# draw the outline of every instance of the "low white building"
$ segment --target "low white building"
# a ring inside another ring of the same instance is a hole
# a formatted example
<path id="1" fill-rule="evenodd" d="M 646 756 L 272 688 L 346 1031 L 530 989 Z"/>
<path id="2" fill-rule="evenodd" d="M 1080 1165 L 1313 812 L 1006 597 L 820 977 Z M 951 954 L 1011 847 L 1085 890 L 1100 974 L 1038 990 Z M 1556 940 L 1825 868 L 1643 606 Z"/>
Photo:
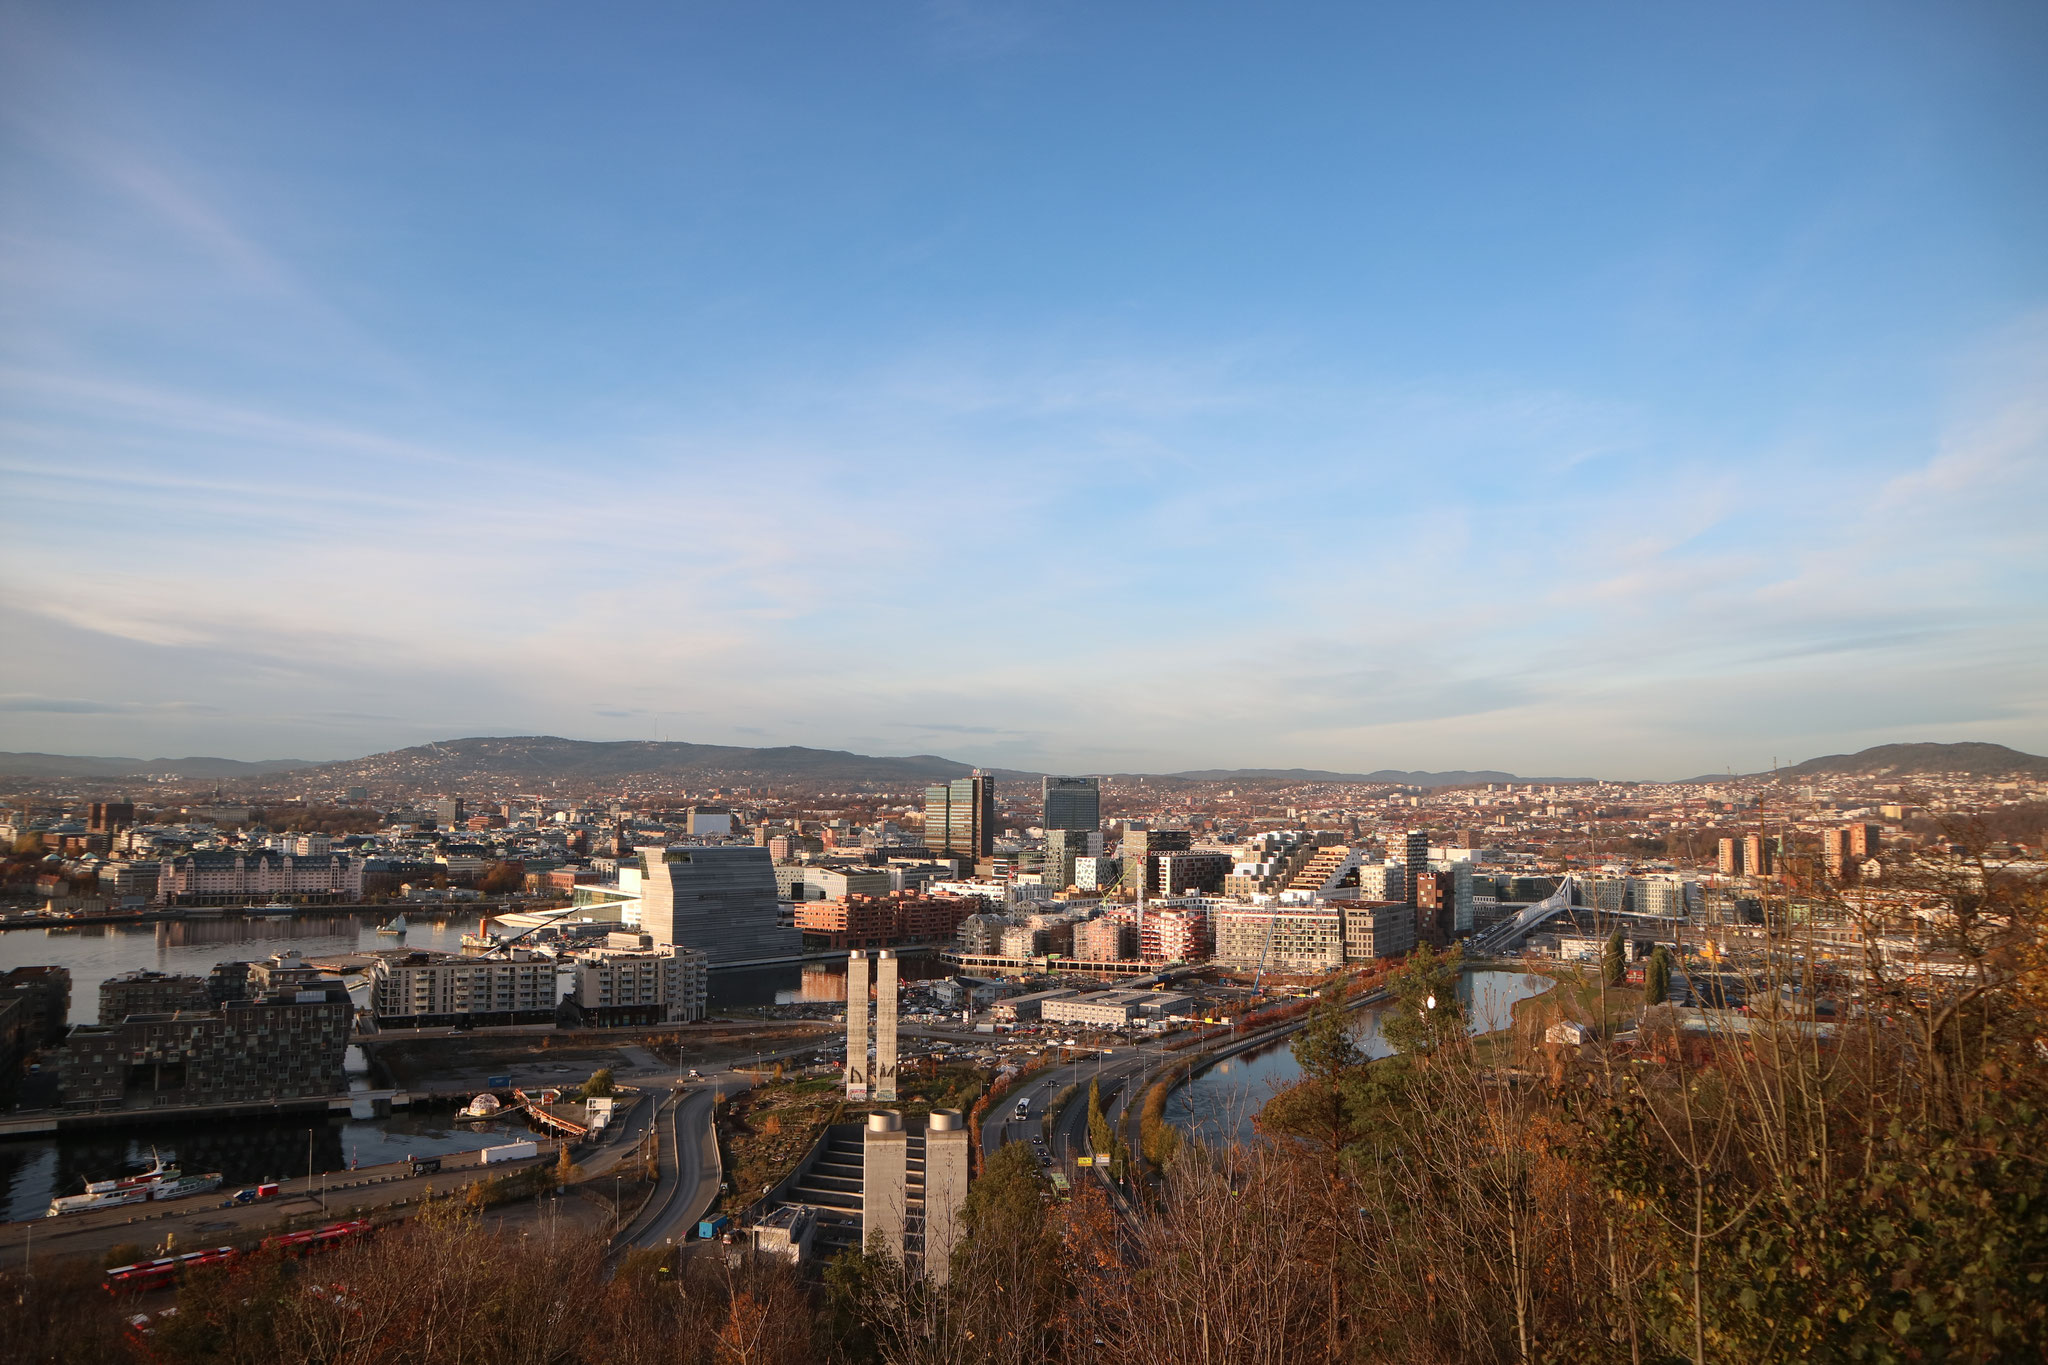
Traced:
<path id="1" fill-rule="evenodd" d="M 1171 1017 L 1191 1014 L 1195 1007 L 1194 996 L 1182 992 L 1124 989 L 1045 1000 L 1041 1006 L 1041 1017 L 1049 1022 L 1062 1022 L 1104 1027 L 1121 1027 L 1136 1023 L 1152 1023 Z"/>

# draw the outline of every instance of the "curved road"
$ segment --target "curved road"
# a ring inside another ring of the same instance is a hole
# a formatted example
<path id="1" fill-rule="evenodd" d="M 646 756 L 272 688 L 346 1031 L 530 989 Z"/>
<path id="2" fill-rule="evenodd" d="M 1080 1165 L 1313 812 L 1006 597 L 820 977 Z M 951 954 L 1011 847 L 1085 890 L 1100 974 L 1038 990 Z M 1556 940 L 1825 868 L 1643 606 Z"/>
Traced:
<path id="1" fill-rule="evenodd" d="M 713 1125 L 714 1108 L 721 1091 L 715 1083 L 680 1090 L 661 1103 L 651 1120 L 659 1135 L 659 1177 L 653 1194 L 614 1240 L 614 1250 L 655 1247 L 682 1242 L 716 1201 L 722 1177 Z"/>

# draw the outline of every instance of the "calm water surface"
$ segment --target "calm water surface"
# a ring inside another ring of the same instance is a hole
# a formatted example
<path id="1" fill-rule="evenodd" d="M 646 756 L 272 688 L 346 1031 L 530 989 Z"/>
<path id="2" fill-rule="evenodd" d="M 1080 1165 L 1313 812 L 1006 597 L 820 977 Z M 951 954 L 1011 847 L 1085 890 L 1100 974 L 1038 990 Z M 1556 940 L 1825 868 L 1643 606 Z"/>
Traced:
<path id="1" fill-rule="evenodd" d="M 1206 1141 L 1251 1140 L 1255 1135 L 1253 1118 L 1272 1095 L 1298 1081 L 1301 1073 L 1287 1038 L 1221 1062 L 1173 1093 L 1168 1112 L 1170 1120 Z M 1513 1003 L 1550 989 L 1551 979 L 1517 972 L 1481 970 L 1463 974 L 1457 990 L 1467 1009 L 1470 1030 L 1475 1036 L 1508 1027 Z M 1385 1057 L 1394 1051 L 1380 1035 L 1380 1010 L 1360 1011 L 1363 1021 L 1356 1039 L 1362 1051 L 1373 1057 Z"/>
<path id="2" fill-rule="evenodd" d="M 314 1173 L 477 1149 L 525 1136 L 524 1123 L 455 1124 L 452 1110 L 397 1112 L 381 1120 L 340 1116 L 209 1124 L 0 1141 L 0 1215 L 10 1219 L 42 1216 L 51 1197 L 144 1165 L 153 1147 L 191 1173 L 220 1171 L 229 1186 L 307 1174 L 309 1138 Z M 404 938 L 377 934 L 387 912 L 317 914 L 275 919 L 225 919 L 0 931 L 0 970 L 30 964 L 64 965 L 72 973 L 71 1023 L 96 1022 L 100 981 L 139 968 L 204 977 L 218 961 L 252 960 L 292 948 L 311 958 L 400 947 L 459 952 L 461 935 L 478 927 L 478 913 L 408 910 Z M 712 972 L 709 995 L 713 1009 L 845 999 L 844 960 Z M 903 979 L 916 980 L 949 974 L 936 956 L 903 958 Z M 360 1052 L 351 1047 L 350 1067 L 361 1066 Z M 354 978 L 359 1003 L 364 981 Z"/>

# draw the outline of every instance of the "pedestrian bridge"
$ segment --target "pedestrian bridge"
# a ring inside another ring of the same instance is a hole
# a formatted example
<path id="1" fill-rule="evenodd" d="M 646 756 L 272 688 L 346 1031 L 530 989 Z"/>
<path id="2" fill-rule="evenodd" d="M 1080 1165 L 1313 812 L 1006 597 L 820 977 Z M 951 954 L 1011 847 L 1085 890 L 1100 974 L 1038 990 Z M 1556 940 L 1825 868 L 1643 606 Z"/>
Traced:
<path id="1" fill-rule="evenodd" d="M 1575 876 L 1566 875 L 1549 897 L 1524 907 L 1512 918 L 1491 927 L 1469 942 L 1469 955 L 1488 956 L 1509 951 L 1519 946 L 1530 932 L 1555 916 L 1572 908 L 1574 891 L 1577 885 Z"/>

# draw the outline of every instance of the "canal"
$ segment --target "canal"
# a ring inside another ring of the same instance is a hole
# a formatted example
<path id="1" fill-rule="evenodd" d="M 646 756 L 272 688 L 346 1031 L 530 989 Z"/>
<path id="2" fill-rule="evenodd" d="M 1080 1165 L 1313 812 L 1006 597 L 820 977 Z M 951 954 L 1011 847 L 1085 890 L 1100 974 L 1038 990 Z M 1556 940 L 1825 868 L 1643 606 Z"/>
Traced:
<path id="1" fill-rule="evenodd" d="M 1287 1037 L 1221 1062 L 1174 1092 L 1168 1108 L 1169 1120 L 1206 1142 L 1255 1139 L 1254 1119 L 1268 1099 L 1299 1081 L 1301 1074 Z M 1551 988 L 1550 978 L 1511 971 L 1477 970 L 1467 972 L 1459 979 L 1458 994 L 1466 1006 L 1470 1031 L 1476 1036 L 1508 1027 L 1513 1004 Z M 1380 1035 L 1380 1009 L 1359 1011 L 1358 1046 L 1370 1057 L 1385 1057 L 1394 1051 Z"/>

